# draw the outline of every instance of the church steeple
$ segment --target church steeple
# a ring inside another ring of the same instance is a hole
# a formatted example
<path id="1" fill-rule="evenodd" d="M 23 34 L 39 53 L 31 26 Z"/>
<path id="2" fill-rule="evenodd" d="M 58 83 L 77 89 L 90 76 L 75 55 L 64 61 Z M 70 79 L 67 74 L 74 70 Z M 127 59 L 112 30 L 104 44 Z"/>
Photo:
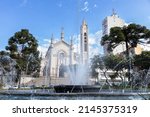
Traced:
<path id="1" fill-rule="evenodd" d="M 88 51 L 89 47 L 88 42 L 88 28 L 87 24 L 85 20 L 83 20 L 81 27 L 81 31 L 80 29 L 81 33 L 81 34 L 80 38 L 81 36 L 80 40 L 80 44 L 81 50 L 80 48 L 81 60 L 82 65 L 83 64 L 87 64 L 88 62 L 89 49 Z"/>
<path id="2" fill-rule="evenodd" d="M 51 47 L 53 47 L 53 42 L 54 38 L 52 33 L 51 40 Z"/>
<path id="3" fill-rule="evenodd" d="M 73 45 L 73 37 L 71 36 L 70 44 Z"/>
<path id="4" fill-rule="evenodd" d="M 82 26 L 85 25 L 87 25 L 85 19 L 82 21 Z"/>
<path id="5" fill-rule="evenodd" d="M 61 31 L 61 41 L 65 40 L 64 39 L 64 28 L 62 26 Z"/>
<path id="6" fill-rule="evenodd" d="M 70 44 L 70 65 L 72 65 L 73 57 L 73 37 L 71 35 Z"/>

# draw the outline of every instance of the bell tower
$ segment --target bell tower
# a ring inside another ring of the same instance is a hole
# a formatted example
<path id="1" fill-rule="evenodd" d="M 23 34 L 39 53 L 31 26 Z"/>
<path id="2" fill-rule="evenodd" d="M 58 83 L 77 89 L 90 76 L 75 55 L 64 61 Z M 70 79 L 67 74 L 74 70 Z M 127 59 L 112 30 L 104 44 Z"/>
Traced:
<path id="1" fill-rule="evenodd" d="M 85 20 L 83 20 L 80 31 L 80 56 L 81 58 L 80 59 L 82 64 L 87 64 L 88 63 L 89 53 L 88 37 L 88 27 Z"/>

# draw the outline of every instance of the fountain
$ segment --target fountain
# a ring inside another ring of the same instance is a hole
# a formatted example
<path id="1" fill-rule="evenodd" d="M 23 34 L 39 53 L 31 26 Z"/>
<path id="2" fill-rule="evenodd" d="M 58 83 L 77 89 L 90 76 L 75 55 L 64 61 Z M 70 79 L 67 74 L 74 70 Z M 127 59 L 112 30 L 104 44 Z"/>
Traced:
<path id="1" fill-rule="evenodd" d="M 144 72 L 143 72 L 139 74 L 137 73 L 139 72 L 133 72 L 131 75 L 133 80 L 132 87 L 128 87 L 128 85 L 126 82 L 127 77 L 125 75 L 125 69 L 124 71 L 121 75 L 121 82 L 118 83 L 118 89 L 115 88 L 111 85 L 113 84 L 110 79 L 111 79 L 109 76 L 108 71 L 106 68 L 104 63 L 102 59 L 102 67 L 101 71 L 103 75 L 99 77 L 105 77 L 105 81 L 101 82 L 100 81 L 98 85 L 88 83 L 89 79 L 86 79 L 90 77 L 89 76 L 88 67 L 83 65 L 82 64 L 72 68 L 73 67 L 69 68 L 69 72 L 71 80 L 71 85 L 58 85 L 54 86 L 55 92 L 58 93 L 66 93 L 70 95 L 70 93 L 76 93 L 77 95 L 82 94 L 86 94 L 90 95 L 91 94 L 96 95 L 94 94 L 109 96 L 138 96 L 144 99 L 148 99 L 146 98 L 144 98 L 143 95 L 149 95 L 148 86 L 147 88 L 150 78 L 150 68 L 147 73 L 146 71 L 144 77 L 141 76 L 142 73 L 144 74 Z M 139 79 L 144 79 L 144 81 L 141 81 L 141 84 L 144 88 L 144 90 L 140 89 L 136 89 L 137 82 L 135 82 Z M 114 70 L 123 62 L 126 60 L 122 60 L 121 62 L 117 64 L 114 68 Z M 119 85 L 123 85 L 122 86 L 120 89 Z M 112 70 L 111 72 L 113 72 Z M 149 100 L 149 97 L 148 98 Z"/>
<path id="2" fill-rule="evenodd" d="M 112 100 L 121 99 L 145 99 L 150 99 L 150 93 L 148 89 L 148 85 L 150 82 L 150 68 L 147 72 L 143 70 L 144 71 L 138 72 L 133 72 L 131 75 L 133 80 L 132 85 L 132 87 L 126 88 L 125 87 L 116 89 L 112 86 L 112 82 L 109 80 L 110 78 L 105 67 L 104 62 L 103 64 L 103 68 L 105 69 L 101 69 L 101 71 L 105 77 L 105 81 L 99 82 L 100 84 L 95 85 L 90 82 L 89 75 L 89 70 L 88 65 L 78 64 L 80 65 L 70 66 L 68 68 L 68 72 L 70 79 L 70 85 L 57 85 L 52 88 L 50 87 L 41 87 L 41 89 L 33 88 L 26 89 L 26 90 L 22 89 L 18 90 L 10 88 L 10 87 L 14 87 L 15 85 L 14 79 L 16 78 L 16 71 L 15 66 L 16 62 L 9 57 L 7 56 L 3 58 L 2 59 L 0 65 L 0 76 L 4 86 L 9 88 L 1 90 L 0 93 L 0 99 L 80 99 L 92 99 L 96 100 L 103 99 L 107 100 L 114 99 Z M 48 79 L 48 73 L 47 73 L 45 82 L 50 82 Z M 5 62 L 8 61 L 8 63 L 5 68 L 3 63 L 7 63 Z M 30 58 L 28 59 L 34 59 L 32 55 L 28 57 Z M 120 64 L 122 63 L 118 63 L 114 68 L 115 69 Z M 124 80 L 118 83 L 120 84 L 124 84 Z M 10 68 L 7 72 L 6 68 Z M 136 89 L 137 85 L 140 88 Z M 27 67 L 26 72 L 28 71 L 28 67 Z M 141 80 L 142 78 L 142 81 L 138 81 Z M 47 68 L 48 70 L 48 65 Z M 27 65 L 28 66 L 28 62 Z"/>
<path id="3" fill-rule="evenodd" d="M 16 85 L 15 81 L 17 76 L 17 72 L 15 67 L 16 63 L 15 61 L 8 56 L 2 56 L 0 59 L 0 74 L 1 84 L 3 85 L 3 89 L 7 89 L 11 87 L 14 87 Z"/>

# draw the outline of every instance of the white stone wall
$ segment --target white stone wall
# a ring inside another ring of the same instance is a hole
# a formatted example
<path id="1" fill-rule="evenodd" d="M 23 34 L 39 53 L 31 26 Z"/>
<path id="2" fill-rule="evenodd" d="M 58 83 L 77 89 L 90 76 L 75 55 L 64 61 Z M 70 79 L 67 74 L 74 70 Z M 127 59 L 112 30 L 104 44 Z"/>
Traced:
<path id="1" fill-rule="evenodd" d="M 65 55 L 65 65 L 69 65 L 69 59 L 70 55 L 69 57 L 70 51 L 70 46 L 66 45 L 66 43 L 62 41 L 59 42 L 55 44 L 54 45 L 52 52 L 53 51 L 51 62 L 51 73 L 54 73 L 50 75 L 57 77 L 58 77 L 59 73 L 58 75 L 59 70 L 58 72 L 59 67 L 58 69 L 59 65 L 60 67 L 60 62 L 58 56 L 59 58 L 59 53 L 64 53 Z"/>
<path id="2" fill-rule="evenodd" d="M 125 21 L 118 16 L 119 15 L 114 14 L 110 16 L 108 16 L 106 17 L 103 22 L 102 27 L 103 31 L 103 35 L 109 35 L 110 33 L 110 29 L 114 27 L 121 27 L 125 26 Z M 124 44 L 120 44 L 122 45 L 117 46 L 114 51 L 113 53 L 115 53 L 115 54 L 119 52 L 123 52 L 124 50 Z M 104 54 L 107 55 L 108 53 L 107 48 L 108 44 L 105 44 L 104 47 Z"/>
<path id="3" fill-rule="evenodd" d="M 50 75 L 53 80 L 52 84 L 53 83 L 55 82 L 54 79 L 56 79 L 56 81 L 60 82 L 64 82 L 65 84 L 64 80 L 65 81 L 64 79 L 59 79 L 59 66 L 61 65 L 61 61 L 59 59 L 59 55 L 60 53 L 64 53 L 65 57 L 64 61 L 64 65 L 70 65 L 70 58 L 72 58 L 72 64 L 77 64 L 77 61 L 74 55 L 76 54 L 74 52 L 73 54 L 73 49 L 71 54 L 70 48 L 71 50 L 71 48 L 72 47 L 63 40 L 59 40 L 61 41 L 55 43 L 51 49 L 49 49 L 49 52 L 52 54 L 47 54 L 47 56 L 42 60 L 41 65 L 41 76 L 43 76 L 43 70 L 45 66 L 49 64 L 50 66 Z"/>
<path id="4" fill-rule="evenodd" d="M 125 25 L 125 21 L 122 19 L 118 17 L 120 16 L 116 15 L 111 15 L 113 16 L 107 16 L 105 20 L 107 21 L 104 21 L 103 25 L 104 29 L 103 27 L 103 35 L 109 34 L 110 33 L 110 29 L 113 27 L 123 27 Z M 107 31 L 104 32 L 105 29 Z M 106 26 L 105 27 L 105 25 L 106 25 Z"/>
<path id="5" fill-rule="evenodd" d="M 126 46 L 125 42 L 122 42 L 122 43 L 117 46 L 117 47 L 113 49 L 113 54 L 115 55 L 123 52 L 126 51 Z"/>
<path id="6" fill-rule="evenodd" d="M 68 76 L 63 76 L 66 78 L 59 78 L 59 68 L 62 62 L 63 63 L 65 64 L 62 64 L 67 66 L 72 64 L 73 65 L 77 64 L 79 63 L 79 59 L 80 55 L 78 53 L 74 53 L 72 42 L 69 44 L 64 41 L 64 35 L 62 32 L 61 36 L 61 40 L 55 43 L 51 43 L 50 47 L 47 53 L 49 53 L 43 60 L 41 64 L 41 77 L 43 74 L 43 70 L 46 65 L 49 65 L 50 66 L 49 70 L 50 68 L 50 76 L 46 76 L 50 79 L 51 77 L 51 82 L 52 86 L 54 84 L 70 84 L 68 78 Z M 82 34 L 86 33 L 87 43 L 88 44 L 88 29 L 86 22 L 83 22 L 82 30 Z M 88 60 L 88 46 L 87 44 L 87 52 L 84 51 L 82 51 L 83 57 L 84 57 L 84 61 L 87 61 Z M 63 56 L 65 56 L 64 62 L 63 59 L 61 62 L 59 57 L 60 53 L 64 53 Z M 83 41 L 81 42 L 84 42 L 85 36 L 82 37 Z M 84 50 L 84 43 L 82 43 L 82 45 L 83 49 L 81 49 Z"/>

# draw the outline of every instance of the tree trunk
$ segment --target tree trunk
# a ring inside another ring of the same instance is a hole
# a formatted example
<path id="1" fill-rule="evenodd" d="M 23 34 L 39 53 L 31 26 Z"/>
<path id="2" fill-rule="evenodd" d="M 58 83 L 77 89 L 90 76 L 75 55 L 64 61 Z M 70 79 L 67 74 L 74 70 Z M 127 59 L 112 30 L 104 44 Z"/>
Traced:
<path id="1" fill-rule="evenodd" d="M 129 83 L 131 81 L 130 72 L 130 65 L 129 56 L 129 52 L 128 39 L 126 37 L 125 41 L 126 45 L 126 56 L 128 63 L 128 75 L 129 73 L 128 79 Z"/>
<path id="2" fill-rule="evenodd" d="M 17 76 L 18 78 L 18 90 L 21 86 L 21 70 L 18 70 Z"/>

